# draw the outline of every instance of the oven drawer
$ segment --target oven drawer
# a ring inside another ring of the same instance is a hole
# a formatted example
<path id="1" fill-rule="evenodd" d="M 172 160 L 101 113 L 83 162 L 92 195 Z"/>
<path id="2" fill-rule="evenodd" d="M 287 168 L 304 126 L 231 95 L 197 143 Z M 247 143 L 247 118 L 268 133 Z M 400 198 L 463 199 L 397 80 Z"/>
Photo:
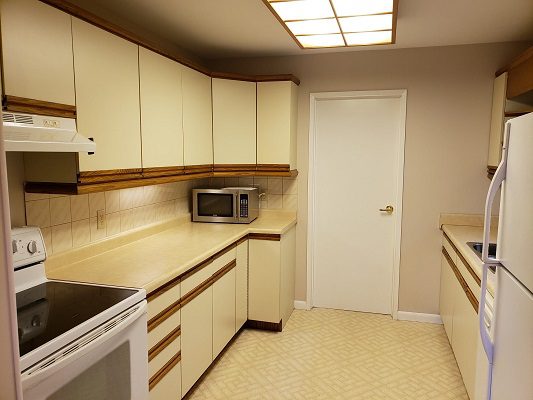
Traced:
<path id="1" fill-rule="evenodd" d="M 150 380 L 150 385 L 149 400 L 177 400 L 181 399 L 181 354 L 176 354 L 166 366 L 162 369 L 159 372 L 154 378 Z"/>
<path id="2" fill-rule="evenodd" d="M 148 325 L 148 349 L 150 350 L 160 342 L 175 329 L 180 326 L 181 320 L 181 310 L 177 309 L 176 311 L 165 319 L 161 319 L 160 323 L 153 323 Z"/>
<path id="3" fill-rule="evenodd" d="M 153 294 L 148 295 L 148 312 L 147 316 L 149 321 L 152 319 L 168 307 L 175 303 L 179 301 L 181 293 L 179 280 L 164 288 L 158 290 Z"/>
<path id="4" fill-rule="evenodd" d="M 174 356 L 180 352 L 181 348 L 180 328 L 178 327 L 169 335 L 160 342 L 155 347 L 150 350 L 148 358 L 149 362 L 148 367 L 150 380 L 174 357 Z"/>

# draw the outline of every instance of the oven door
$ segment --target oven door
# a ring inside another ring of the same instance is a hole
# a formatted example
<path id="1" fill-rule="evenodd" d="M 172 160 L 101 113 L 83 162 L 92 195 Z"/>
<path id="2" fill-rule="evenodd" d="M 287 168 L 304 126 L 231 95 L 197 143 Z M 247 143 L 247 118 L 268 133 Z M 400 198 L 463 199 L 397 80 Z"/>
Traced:
<path id="1" fill-rule="evenodd" d="M 193 190 L 193 221 L 200 222 L 215 222 L 238 223 L 238 190 L 226 189 L 202 189 L 202 190 Z"/>
<path id="2" fill-rule="evenodd" d="M 22 381 L 24 400 L 51 400 L 68 399 L 91 400 L 146 400 L 148 396 L 147 323 L 145 300 L 122 313 L 23 372 Z"/>

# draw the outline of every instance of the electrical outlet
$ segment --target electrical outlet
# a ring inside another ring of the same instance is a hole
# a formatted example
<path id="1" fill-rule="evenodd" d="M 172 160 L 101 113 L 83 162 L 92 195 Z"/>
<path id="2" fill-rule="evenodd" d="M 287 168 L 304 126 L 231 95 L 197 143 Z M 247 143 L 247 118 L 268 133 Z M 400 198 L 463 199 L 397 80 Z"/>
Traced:
<path id="1" fill-rule="evenodd" d="M 105 213 L 104 209 L 101 209 L 97 210 L 97 230 L 105 229 Z"/>

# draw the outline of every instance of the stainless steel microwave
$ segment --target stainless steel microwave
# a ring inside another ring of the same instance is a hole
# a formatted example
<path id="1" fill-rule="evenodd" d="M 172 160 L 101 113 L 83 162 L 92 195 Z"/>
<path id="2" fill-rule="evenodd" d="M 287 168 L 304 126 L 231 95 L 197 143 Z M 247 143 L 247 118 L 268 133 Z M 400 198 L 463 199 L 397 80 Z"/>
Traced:
<path id="1" fill-rule="evenodd" d="M 252 187 L 230 187 L 221 189 L 193 189 L 193 221 L 200 222 L 244 223 L 249 223 L 258 217 L 259 201 L 259 193 L 258 188 Z"/>

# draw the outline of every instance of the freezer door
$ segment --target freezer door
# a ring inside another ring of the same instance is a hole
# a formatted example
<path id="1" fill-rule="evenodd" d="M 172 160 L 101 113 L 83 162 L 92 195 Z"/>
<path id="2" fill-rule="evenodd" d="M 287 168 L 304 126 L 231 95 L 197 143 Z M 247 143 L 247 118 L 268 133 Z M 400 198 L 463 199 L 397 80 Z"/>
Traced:
<path id="1" fill-rule="evenodd" d="M 504 268 L 500 267 L 497 273 L 497 285 L 496 308 L 494 328 L 494 361 L 492 375 L 492 400 L 533 400 L 533 294 L 522 285 Z"/>
<path id="2" fill-rule="evenodd" d="M 497 258 L 518 280 L 531 290 L 533 290 L 533 160 L 533 113 L 509 120 L 510 130 L 507 144 L 508 150 L 506 178 L 503 183 L 501 197 L 498 234 Z"/>

